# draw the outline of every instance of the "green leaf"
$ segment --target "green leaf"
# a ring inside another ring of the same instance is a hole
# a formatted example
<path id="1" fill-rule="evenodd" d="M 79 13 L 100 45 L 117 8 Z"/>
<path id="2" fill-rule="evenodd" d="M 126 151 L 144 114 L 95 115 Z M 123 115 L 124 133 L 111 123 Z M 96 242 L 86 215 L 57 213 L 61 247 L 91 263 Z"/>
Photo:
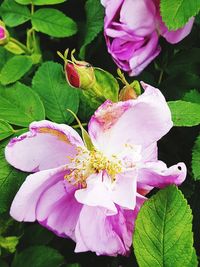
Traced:
<path id="1" fill-rule="evenodd" d="M 3 47 L 0 46 L 0 60 L 1 58 L 0 63 L 0 71 L 2 68 L 8 60 L 12 57 L 14 56 Z"/>
<path id="2" fill-rule="evenodd" d="M 29 87 L 18 82 L 10 87 L 0 87 L 0 118 L 12 124 L 25 127 L 29 125 L 32 122 L 41 120 L 45 118 L 45 113 L 43 105 L 38 95 Z"/>
<path id="3" fill-rule="evenodd" d="M 29 0 L 15 0 L 16 2 L 20 4 L 25 5 L 33 3 L 35 5 L 50 5 L 62 3 L 66 1 L 67 0 L 31 0 L 33 1 Z"/>
<path id="4" fill-rule="evenodd" d="M 162 190 L 145 202 L 140 211 L 136 220 L 136 222 L 133 243 L 134 250 L 138 263 L 140 267 L 147 267 L 151 266 L 156 267 L 166 266 L 187 267 L 193 267 L 197 266 L 197 260 L 196 255 L 194 256 L 193 240 L 192 225 L 192 212 L 186 200 L 180 190 L 173 186 L 171 186 Z"/>
<path id="5" fill-rule="evenodd" d="M 13 0 L 4 0 L 0 8 L 1 15 L 5 24 L 10 27 L 14 27 L 19 25 L 22 24 L 30 19 L 31 15 L 29 10 L 26 6 L 22 6 L 18 4 Z"/>
<path id="6" fill-rule="evenodd" d="M 10 136 L 14 133 L 14 129 L 5 121 L 4 120 L 0 120 L 0 141 Z"/>
<path id="7" fill-rule="evenodd" d="M 21 267 L 19 266 L 28 267 L 59 267 L 64 261 L 64 257 L 56 250 L 52 248 L 45 246 L 33 246 L 24 250 L 15 256 L 14 260 L 11 265 L 11 267 Z"/>
<path id="8" fill-rule="evenodd" d="M 196 140 L 192 151 L 192 170 L 194 177 L 195 180 L 200 180 L 200 135 L 199 135 Z"/>
<path id="9" fill-rule="evenodd" d="M 7 250 L 11 253 L 14 253 L 16 251 L 16 247 L 19 242 L 19 238 L 15 236 L 4 237 L 0 236 L 0 247 L 1 247 Z"/>
<path id="10" fill-rule="evenodd" d="M 0 80 L 1 84 L 6 85 L 7 85 L 16 81 L 23 77 L 30 69 L 32 66 L 32 61 L 30 57 L 22 55 L 18 56 L 15 56 L 9 59 L 4 66 L 1 71 L 0 76 Z"/>
<path id="11" fill-rule="evenodd" d="M 4 212 L 9 211 L 12 201 L 16 193 L 23 182 L 27 174 L 19 171 L 10 166 L 5 159 L 4 151 L 8 141 L 4 141 L 0 143 L 0 204 L 1 202 L 0 209 L 0 213 Z"/>
<path id="12" fill-rule="evenodd" d="M 183 98 L 184 101 L 195 103 L 200 104 L 200 94 L 197 90 L 193 89 L 195 90 L 190 90 L 189 92 L 185 93 L 184 97 Z"/>
<path id="13" fill-rule="evenodd" d="M 200 0 L 190 0 L 192 1 L 184 0 L 175 1 L 173 0 L 161 0 L 160 6 L 162 19 L 170 31 L 171 30 L 175 30 L 184 26 L 192 16 L 194 16 L 199 12 L 200 8 Z"/>
<path id="14" fill-rule="evenodd" d="M 46 112 L 46 116 L 50 119 L 55 122 L 62 123 L 71 123 L 75 118 L 66 110 L 69 109 L 75 113 L 77 113 L 79 104 L 79 98 L 78 91 L 75 89 L 70 87 L 66 81 L 63 72 L 62 67 L 60 64 L 52 62 L 44 62 L 38 70 L 35 75 L 33 79 L 33 89 L 38 93 L 42 100 L 44 104 Z"/>
<path id="15" fill-rule="evenodd" d="M 168 104 L 172 114 L 172 119 L 175 127 L 176 126 L 183 126 L 188 127 L 195 126 L 199 124 L 200 124 L 200 104 L 188 102 L 180 100 L 176 101 L 172 101 L 168 102 Z"/>
<path id="16" fill-rule="evenodd" d="M 0 260 L 0 266 L 3 267 L 9 267 L 9 266 L 6 262 L 1 259 Z"/>
<path id="17" fill-rule="evenodd" d="M 99 0 L 87 0 L 86 5 L 85 3 L 86 17 L 86 24 L 85 35 L 82 47 L 81 47 L 79 56 L 82 58 L 86 57 L 85 56 L 85 50 L 86 46 L 92 42 L 98 34 L 103 28 L 104 12 L 103 6 L 101 4 Z"/>
<path id="18" fill-rule="evenodd" d="M 33 26 L 36 30 L 54 37 L 68 37 L 76 33 L 77 32 L 77 28 L 76 24 L 72 19 L 68 17 L 63 13 L 62 12 L 55 9 L 49 8 L 43 8 L 38 10 L 33 14 L 32 19 L 32 24 Z"/>

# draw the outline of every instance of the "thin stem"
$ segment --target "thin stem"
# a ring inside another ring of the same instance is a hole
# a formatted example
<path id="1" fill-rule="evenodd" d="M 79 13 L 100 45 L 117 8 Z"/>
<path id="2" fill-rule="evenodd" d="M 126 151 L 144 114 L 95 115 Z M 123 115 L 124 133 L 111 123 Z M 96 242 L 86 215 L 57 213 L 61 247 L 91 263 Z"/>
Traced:
<path id="1" fill-rule="evenodd" d="M 80 127 L 79 124 L 75 124 L 77 125 L 72 125 L 73 128 L 76 129 Z M 82 126 L 87 126 L 87 123 L 82 123 Z"/>
<path id="2" fill-rule="evenodd" d="M 34 13 L 34 5 L 35 4 L 31 3 L 31 15 L 35 14 Z"/>
<path id="3" fill-rule="evenodd" d="M 160 73 L 158 81 L 158 85 L 160 85 L 163 77 L 164 72 L 163 68 Z"/>
<path id="4" fill-rule="evenodd" d="M 23 44 L 14 38 L 12 37 L 10 37 L 10 41 L 11 41 L 20 47 L 26 54 L 30 55 L 31 53 L 31 51 Z"/>

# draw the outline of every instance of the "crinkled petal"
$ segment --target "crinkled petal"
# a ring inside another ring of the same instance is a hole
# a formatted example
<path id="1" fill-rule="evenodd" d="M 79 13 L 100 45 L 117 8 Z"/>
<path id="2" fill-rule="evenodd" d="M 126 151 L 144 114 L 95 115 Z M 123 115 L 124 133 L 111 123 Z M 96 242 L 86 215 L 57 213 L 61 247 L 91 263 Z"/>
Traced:
<path id="1" fill-rule="evenodd" d="M 143 184 L 144 186 L 144 190 L 146 186 L 147 186 L 163 188 L 164 187 L 172 184 L 179 185 L 185 180 L 186 176 L 186 167 L 184 163 L 179 163 L 170 167 L 171 168 L 167 168 L 166 164 L 161 161 L 156 161 L 158 162 L 150 162 L 145 164 L 139 171 L 138 176 L 138 180 L 137 180 L 140 185 L 141 189 Z"/>
<path id="2" fill-rule="evenodd" d="M 88 130 L 93 143 L 98 149 L 104 151 L 105 154 L 109 154 L 118 153 L 123 150 L 125 145 L 141 145 L 145 148 L 158 140 L 169 131 L 172 126 L 171 113 L 164 97 L 159 90 L 149 85 L 142 83 L 145 90 L 143 94 L 136 99 L 122 102 L 114 103 L 107 101 L 99 107 L 89 122 Z"/>
<path id="3" fill-rule="evenodd" d="M 82 206 L 83 205 L 77 202 L 74 196 L 75 191 L 77 188 L 66 181 L 61 180 L 49 188 L 43 193 L 38 202 L 36 212 L 37 216 L 37 220 L 44 226 L 52 231 L 56 234 L 63 237 L 69 237 L 75 241 L 75 229 L 79 216 Z"/>
<path id="4" fill-rule="evenodd" d="M 111 195 L 106 187 L 103 182 L 103 174 L 101 171 L 99 174 L 95 174 L 88 177 L 87 181 L 87 187 L 84 189 L 80 189 L 75 192 L 75 197 L 78 202 L 89 206 L 102 207 L 107 209 L 107 214 L 111 215 L 112 214 L 116 214 L 117 210 L 111 198 Z"/>
<path id="5" fill-rule="evenodd" d="M 77 154 L 76 146 L 83 146 L 83 142 L 77 132 L 67 125 L 54 123 L 49 121 L 43 121 L 30 123 L 30 131 L 22 135 L 17 138 L 14 138 L 10 141 L 5 150 L 5 155 L 8 162 L 15 167 L 23 171 L 31 172 L 53 168 L 60 166 L 69 162 L 69 156 L 73 157 Z"/>
<path id="6" fill-rule="evenodd" d="M 118 213 L 111 216 L 107 216 L 107 212 L 104 208 L 84 206 L 80 214 L 79 220 L 77 224 L 75 232 L 76 240 L 76 245 L 75 252 L 93 251 L 98 255 L 102 255 L 117 256 L 118 254 L 123 255 L 129 255 L 130 247 L 132 243 L 132 238 L 134 227 L 136 217 L 141 206 L 144 202 L 145 198 L 137 194 L 137 199 L 135 209 L 133 210 L 124 209 L 118 206 L 117 207 Z M 90 228 L 88 232 L 88 224 Z"/>
<path id="7" fill-rule="evenodd" d="M 29 175 L 24 182 L 17 193 L 12 203 L 10 211 L 10 214 L 15 220 L 20 221 L 34 221 L 37 219 L 36 210 L 37 206 L 39 202 L 40 198 L 44 191 L 48 190 L 51 186 L 55 185 L 57 182 L 63 180 L 66 172 L 65 168 L 63 166 L 58 168 L 47 170 L 46 170 Z"/>
<path id="8" fill-rule="evenodd" d="M 82 210 L 80 214 L 79 220 L 77 224 L 75 232 L 76 240 L 76 245 L 75 252 L 79 252 L 90 251 L 96 252 L 97 255 L 106 255 L 115 256 L 118 254 L 126 254 L 126 250 L 125 250 L 123 242 L 116 232 L 113 229 L 112 225 L 107 218 L 114 216 L 106 216 L 106 209 L 98 207 L 93 207 L 84 205 Z M 118 214 L 116 215 L 118 219 Z"/>

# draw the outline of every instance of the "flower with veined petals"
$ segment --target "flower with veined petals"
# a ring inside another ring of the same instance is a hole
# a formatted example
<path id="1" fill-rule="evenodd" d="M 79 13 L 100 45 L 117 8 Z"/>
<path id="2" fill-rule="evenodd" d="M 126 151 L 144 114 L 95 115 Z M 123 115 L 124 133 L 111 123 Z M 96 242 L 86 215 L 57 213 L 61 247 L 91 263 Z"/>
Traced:
<path id="1" fill-rule="evenodd" d="M 12 139 L 6 148 L 5 153 L 8 162 L 20 170 L 34 173 L 28 176 L 16 195 L 13 201 L 10 212 L 11 216 L 18 221 L 32 222 L 36 220 L 59 236 L 70 238 L 76 242 L 75 252 L 94 251 L 98 255 L 115 255 L 119 254 L 126 255 L 129 251 L 131 245 L 135 219 L 140 208 L 146 198 L 145 194 L 155 187 L 161 188 L 171 184 L 179 185 L 184 181 L 186 174 L 186 168 L 183 162 L 169 168 L 161 161 L 157 160 L 157 141 L 170 130 L 172 124 L 170 111 L 164 98 L 160 91 L 146 84 L 142 83 L 145 92 L 136 99 L 115 103 L 108 100 L 98 108 L 89 122 L 88 130 L 93 146 L 92 150 L 88 150 L 78 133 L 69 126 L 48 121 L 33 122 L 30 126 L 30 131 L 17 138 Z"/>

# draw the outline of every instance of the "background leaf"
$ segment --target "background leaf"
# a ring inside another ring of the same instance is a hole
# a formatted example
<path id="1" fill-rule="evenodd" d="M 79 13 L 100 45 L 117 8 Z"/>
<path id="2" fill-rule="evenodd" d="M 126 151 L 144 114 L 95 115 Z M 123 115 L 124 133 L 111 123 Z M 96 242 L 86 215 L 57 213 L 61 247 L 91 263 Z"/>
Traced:
<path id="1" fill-rule="evenodd" d="M 14 27 L 19 25 L 22 24 L 30 19 L 31 15 L 29 9 L 25 6 L 20 5 L 18 4 L 13 0 L 4 0 L 0 8 L 1 15 L 5 24 L 10 27 Z"/>
<path id="2" fill-rule="evenodd" d="M 192 170 L 194 177 L 195 180 L 200 180 L 200 135 L 196 138 L 195 144 L 192 151 Z"/>
<path id="3" fill-rule="evenodd" d="M 50 8 L 41 8 L 34 13 L 32 17 L 32 24 L 33 26 L 36 30 L 54 37 L 68 37 L 76 33 L 77 31 L 77 27 L 75 22 L 70 18 L 65 15 L 65 14 L 58 10 Z"/>
<path id="4" fill-rule="evenodd" d="M 168 104 L 172 114 L 172 119 L 175 127 L 176 126 L 185 126 L 189 127 L 194 126 L 200 124 L 200 104 L 188 102 L 180 100 L 176 101 L 169 101 Z"/>
<path id="5" fill-rule="evenodd" d="M 10 87 L 0 87 L 0 118 L 12 124 L 24 127 L 28 126 L 32 122 L 41 120 L 45 118 L 45 113 L 43 105 L 38 95 L 29 87 L 18 82 Z M 22 101 L 23 98 L 26 101 Z"/>
<path id="6" fill-rule="evenodd" d="M 52 248 L 45 246 L 33 246 L 24 250 L 18 254 L 16 256 L 11 266 L 12 267 L 21 267 L 19 266 L 28 267 L 57 267 L 61 265 L 63 263 L 64 259 L 62 255 L 56 250 Z"/>
<path id="7" fill-rule="evenodd" d="M 98 34 L 103 28 L 104 10 L 99 0 L 88 0 L 85 5 L 86 17 L 87 17 L 86 20 L 85 35 L 83 43 L 80 50 L 79 56 L 82 58 L 86 57 L 85 56 L 85 52 L 86 46 L 92 42 Z"/>
<path id="8" fill-rule="evenodd" d="M 33 79 L 33 89 L 38 93 L 42 100 L 44 104 L 46 112 L 46 116 L 50 119 L 55 122 L 62 123 L 70 123 L 74 120 L 73 116 L 66 110 L 69 109 L 75 113 L 77 113 L 79 104 L 79 98 L 78 91 L 75 89 L 70 87 L 66 81 L 63 72 L 62 67 L 60 64 L 52 62 L 44 62 L 38 70 L 35 75 Z"/>
<path id="9" fill-rule="evenodd" d="M 27 174 L 19 171 L 14 168 L 10 165 L 9 165 L 5 159 L 4 151 L 6 144 L 7 146 L 8 141 L 5 141 L 0 143 L 0 204 L 1 202 L 0 209 L 0 214 L 4 212 L 8 212 L 10 208 L 11 203 L 16 193 L 23 182 Z"/>
<path id="10" fill-rule="evenodd" d="M 31 68 L 33 63 L 30 57 L 22 55 L 18 56 L 15 56 L 11 58 L 6 62 L 1 71 L 0 76 L 0 83 L 4 85 L 7 85 L 21 79 Z"/>
<path id="11" fill-rule="evenodd" d="M 154 266 L 155 267 L 165 266 L 188 267 L 193 267 L 197 266 L 197 259 L 194 254 L 192 226 L 192 215 L 191 210 L 180 190 L 173 186 L 171 186 L 162 190 L 145 202 L 140 211 L 136 220 L 136 223 L 134 237 L 134 249 L 137 260 L 140 267 Z"/>
<path id="12" fill-rule="evenodd" d="M 160 6 L 162 18 L 169 30 L 175 30 L 184 26 L 192 16 L 194 16 L 199 12 L 200 8 L 200 0 L 189 0 L 191 1 L 185 0 L 181 0 L 177 1 L 171 0 L 161 0 Z"/>
<path id="13" fill-rule="evenodd" d="M 10 136 L 14 133 L 14 129 L 5 121 L 4 120 L 0 120 L 0 141 Z"/>
<path id="14" fill-rule="evenodd" d="M 14 0 L 18 3 L 24 5 L 33 3 L 35 5 L 49 5 L 62 3 L 66 1 L 67 0 Z"/>
<path id="15" fill-rule="evenodd" d="M 194 90 L 191 90 L 186 93 L 185 94 L 183 98 L 184 101 L 195 103 L 200 104 L 200 94 L 197 90 L 193 89 Z"/>

